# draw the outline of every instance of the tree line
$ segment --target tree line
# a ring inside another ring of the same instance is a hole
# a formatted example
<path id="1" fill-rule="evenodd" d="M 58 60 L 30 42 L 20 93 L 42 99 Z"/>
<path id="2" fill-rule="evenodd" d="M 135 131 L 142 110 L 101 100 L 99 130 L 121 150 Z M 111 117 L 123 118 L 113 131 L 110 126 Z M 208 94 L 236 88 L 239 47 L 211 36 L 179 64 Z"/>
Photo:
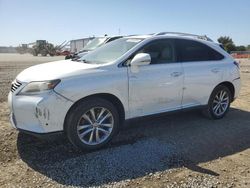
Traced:
<path id="1" fill-rule="evenodd" d="M 241 45 L 240 46 L 236 46 L 233 41 L 232 38 L 231 38 L 228 36 L 222 36 L 217 39 L 219 43 L 221 43 L 224 47 L 226 51 L 230 53 L 230 52 L 235 51 L 250 51 L 250 45 L 245 46 Z"/>

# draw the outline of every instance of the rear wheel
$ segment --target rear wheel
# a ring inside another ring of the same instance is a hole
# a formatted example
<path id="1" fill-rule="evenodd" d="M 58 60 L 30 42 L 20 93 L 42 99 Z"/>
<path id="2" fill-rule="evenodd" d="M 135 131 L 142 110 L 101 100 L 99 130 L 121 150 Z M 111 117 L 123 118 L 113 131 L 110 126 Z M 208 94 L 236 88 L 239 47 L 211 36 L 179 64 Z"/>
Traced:
<path id="1" fill-rule="evenodd" d="M 103 99 L 97 98 L 93 98 L 79 103 L 70 113 L 67 120 L 66 127 L 67 136 L 73 145 L 81 149 L 90 150 L 97 149 L 108 143 L 117 132 L 119 124 L 119 116 L 117 111 L 113 104 Z"/>
<path id="2" fill-rule="evenodd" d="M 214 119 L 219 119 L 224 117 L 227 113 L 230 107 L 230 103 L 232 98 L 232 95 L 230 91 L 226 86 L 222 85 L 220 85 L 215 88 L 210 97 L 209 102 L 207 107 L 204 111 L 204 114 L 208 117 Z"/>

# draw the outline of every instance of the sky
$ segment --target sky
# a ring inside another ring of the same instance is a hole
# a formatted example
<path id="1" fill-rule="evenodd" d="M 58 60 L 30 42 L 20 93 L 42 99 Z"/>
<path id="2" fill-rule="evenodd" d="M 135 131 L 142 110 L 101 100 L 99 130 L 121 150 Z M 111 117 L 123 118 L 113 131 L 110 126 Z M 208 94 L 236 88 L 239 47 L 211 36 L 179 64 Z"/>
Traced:
<path id="1" fill-rule="evenodd" d="M 59 44 L 66 40 L 70 40 L 92 36 L 115 35 L 145 34 L 165 31 L 186 32 L 196 34 L 205 34 L 214 40 L 221 36 L 230 36 L 237 45 L 246 45 L 250 44 L 250 0 L 167 0 L 0 0 L 0 46 L 16 46 L 22 43 L 30 43 L 39 39 L 43 39 L 55 44 Z"/>

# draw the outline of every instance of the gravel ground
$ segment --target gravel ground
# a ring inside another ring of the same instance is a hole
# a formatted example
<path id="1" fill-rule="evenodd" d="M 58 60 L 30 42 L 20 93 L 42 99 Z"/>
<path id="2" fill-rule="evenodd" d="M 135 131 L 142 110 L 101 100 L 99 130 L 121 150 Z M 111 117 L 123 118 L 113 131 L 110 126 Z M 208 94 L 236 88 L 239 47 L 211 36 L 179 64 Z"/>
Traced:
<path id="1" fill-rule="evenodd" d="M 52 60 L 62 59 L 62 57 L 34 57 L 27 55 L 12 55 L 0 54 L 0 70 L 2 97 L 0 105 L 0 187 L 250 187 L 250 86 L 250 61 L 241 61 L 243 85 L 240 96 L 232 105 L 230 112 L 224 119 L 215 121 L 209 120 L 200 115 L 200 111 L 188 111 L 128 121 L 119 134 L 106 148 L 93 152 L 77 152 L 64 137 L 56 138 L 50 141 L 38 139 L 18 132 L 10 127 L 8 120 L 8 112 L 6 97 L 9 83 L 21 69 L 31 65 Z"/>

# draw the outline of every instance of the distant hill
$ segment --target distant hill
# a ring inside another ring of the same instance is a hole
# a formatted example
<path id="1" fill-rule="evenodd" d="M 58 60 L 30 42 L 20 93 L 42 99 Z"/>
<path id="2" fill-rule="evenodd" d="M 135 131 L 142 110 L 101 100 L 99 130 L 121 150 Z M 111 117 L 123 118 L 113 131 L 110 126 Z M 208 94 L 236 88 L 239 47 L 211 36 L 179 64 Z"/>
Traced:
<path id="1" fill-rule="evenodd" d="M 16 47 L 8 47 L 0 46 L 0 53 L 17 53 Z"/>

